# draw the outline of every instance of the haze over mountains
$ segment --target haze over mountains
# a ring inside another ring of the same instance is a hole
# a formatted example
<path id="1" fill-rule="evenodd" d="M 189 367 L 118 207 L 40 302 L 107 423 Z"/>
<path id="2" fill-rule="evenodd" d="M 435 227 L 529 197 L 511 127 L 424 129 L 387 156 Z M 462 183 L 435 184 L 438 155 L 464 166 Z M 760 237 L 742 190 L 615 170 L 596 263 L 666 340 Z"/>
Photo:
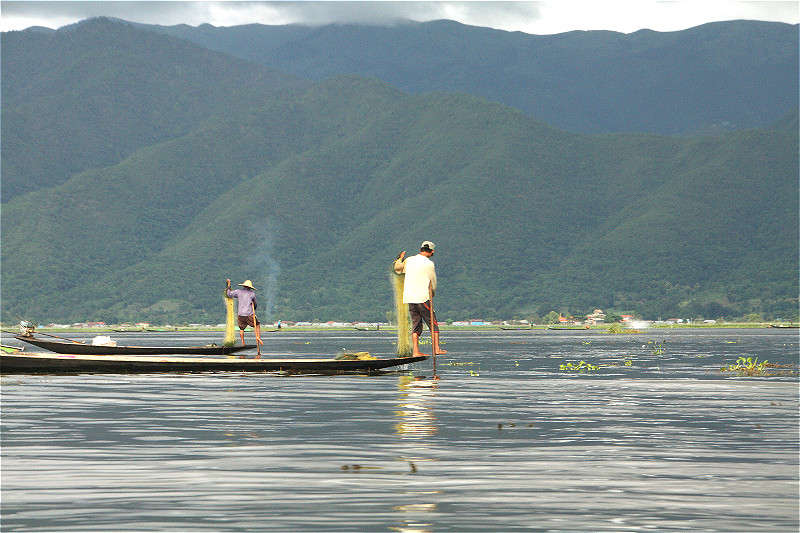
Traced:
<path id="1" fill-rule="evenodd" d="M 400 249 L 413 250 L 423 238 L 438 242 L 437 267 L 441 283 L 436 305 L 445 319 L 523 317 L 555 310 L 578 314 L 600 307 L 647 316 L 797 316 L 798 249 L 797 26 L 751 22 L 719 23 L 670 34 L 586 32 L 540 37 L 467 27 L 446 21 L 384 28 L 339 26 L 323 27 L 156 28 L 97 18 L 57 31 L 10 32 L 2 34 L 2 320 L 150 320 L 156 322 L 221 321 L 224 278 L 251 279 L 259 287 L 264 319 L 383 320 L 390 307 L 389 264 Z M 717 135 L 667 136 L 653 134 L 699 131 Z"/>

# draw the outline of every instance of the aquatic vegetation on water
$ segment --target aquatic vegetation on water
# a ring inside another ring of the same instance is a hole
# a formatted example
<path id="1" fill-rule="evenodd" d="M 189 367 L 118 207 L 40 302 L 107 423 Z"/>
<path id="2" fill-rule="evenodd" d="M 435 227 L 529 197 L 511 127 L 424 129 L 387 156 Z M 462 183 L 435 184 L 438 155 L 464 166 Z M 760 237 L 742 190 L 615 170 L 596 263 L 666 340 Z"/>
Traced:
<path id="1" fill-rule="evenodd" d="M 742 375 L 760 375 L 764 373 L 765 365 L 768 361 L 758 363 L 758 357 L 754 361 L 752 358 L 738 357 L 736 364 L 731 364 L 726 367 L 721 368 L 720 372 L 736 372 Z"/>
<path id="2" fill-rule="evenodd" d="M 599 366 L 588 363 L 582 360 L 576 364 L 569 362 L 560 365 L 559 370 L 569 372 L 576 372 L 581 373 L 595 371 L 599 369 Z"/>
<path id="3" fill-rule="evenodd" d="M 770 363 L 766 360 L 760 362 L 757 358 L 740 356 L 737 360 L 735 364 L 731 364 L 725 367 L 721 368 L 721 372 L 734 372 L 740 375 L 751 376 L 783 375 L 781 372 L 776 373 L 771 369 L 782 368 L 792 368 L 793 365 Z M 791 374 L 792 370 L 787 373 Z"/>
<path id="4" fill-rule="evenodd" d="M 664 345 L 666 341 L 662 341 L 664 340 L 658 342 L 654 341 L 648 341 L 647 345 L 643 345 L 642 347 L 645 348 L 649 346 L 651 347 L 653 355 L 663 355 L 666 351 Z"/>
<path id="5" fill-rule="evenodd" d="M 378 470 L 382 467 L 370 466 L 365 466 L 357 464 L 353 464 L 351 465 L 343 465 L 339 468 L 344 471 L 351 471 L 358 472 L 362 470 Z"/>
<path id="6" fill-rule="evenodd" d="M 443 364 L 446 366 L 455 366 L 453 367 L 462 366 L 469 366 L 476 365 L 476 363 L 469 361 L 457 362 L 452 360 Z M 479 371 L 472 370 L 468 370 L 468 374 L 471 376 L 480 376 Z"/>

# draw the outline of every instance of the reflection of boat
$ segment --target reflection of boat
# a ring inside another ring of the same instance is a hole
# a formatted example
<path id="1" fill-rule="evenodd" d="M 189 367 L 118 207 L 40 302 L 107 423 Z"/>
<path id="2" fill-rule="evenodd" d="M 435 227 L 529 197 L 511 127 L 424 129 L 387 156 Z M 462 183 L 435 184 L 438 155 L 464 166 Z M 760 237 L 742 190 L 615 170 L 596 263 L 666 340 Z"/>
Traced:
<path id="1" fill-rule="evenodd" d="M 770 328 L 789 329 L 796 329 L 800 328 L 800 326 L 793 325 L 775 324 L 771 324 L 767 326 Z"/>
<path id="2" fill-rule="evenodd" d="M 26 335 L 15 335 L 16 339 L 56 353 L 91 355 L 150 355 L 173 354 L 196 355 L 224 355 L 257 348 L 257 345 L 231 346 L 227 347 L 218 345 L 161 347 L 143 346 L 112 346 L 87 344 L 76 342 L 52 341 Z"/>
<path id="3" fill-rule="evenodd" d="M 370 372 L 424 360 L 426 356 L 402 358 L 361 360 L 313 359 L 258 359 L 160 356 L 156 357 L 105 355 L 58 354 L 50 353 L 28 353 L 18 352 L 11 354 L 3 353 L 0 357 L 0 372 L 5 374 L 14 373 L 20 374 L 39 373 L 49 374 L 68 373 L 144 373 L 167 372 L 251 372 L 283 371 L 294 373 L 316 373 L 329 374 L 355 372 Z"/>

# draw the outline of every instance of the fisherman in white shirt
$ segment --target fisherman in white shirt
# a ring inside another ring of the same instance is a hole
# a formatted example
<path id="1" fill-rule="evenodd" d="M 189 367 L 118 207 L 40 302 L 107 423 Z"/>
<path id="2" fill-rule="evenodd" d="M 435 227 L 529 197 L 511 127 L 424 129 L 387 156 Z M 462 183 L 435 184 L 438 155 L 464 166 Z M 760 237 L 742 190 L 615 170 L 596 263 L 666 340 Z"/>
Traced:
<path id="1" fill-rule="evenodd" d="M 394 269 L 398 274 L 405 274 L 403 301 L 409 308 L 409 314 L 412 319 L 412 330 L 413 356 L 426 355 L 421 353 L 419 349 L 419 337 L 423 329 L 423 320 L 431 330 L 433 350 L 435 355 L 448 353 L 440 348 L 438 322 L 434 312 L 431 308 L 431 301 L 436 289 L 436 280 L 435 265 L 430 258 L 434 255 L 435 245 L 432 241 L 424 241 L 421 245 L 419 254 L 406 259 L 404 250 L 395 262 Z"/>

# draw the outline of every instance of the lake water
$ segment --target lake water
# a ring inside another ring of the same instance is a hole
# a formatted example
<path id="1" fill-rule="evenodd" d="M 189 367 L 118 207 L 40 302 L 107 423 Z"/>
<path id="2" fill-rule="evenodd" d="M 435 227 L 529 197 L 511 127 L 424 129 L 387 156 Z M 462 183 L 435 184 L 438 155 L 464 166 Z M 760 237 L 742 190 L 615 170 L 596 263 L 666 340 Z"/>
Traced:
<path id="1" fill-rule="evenodd" d="M 742 355 L 796 366 L 798 359 L 798 330 L 697 330 L 649 330 L 634 335 L 563 331 L 442 332 L 448 354 L 437 357 L 438 380 L 432 380 L 432 360 L 414 365 L 409 371 L 370 376 L 287 376 L 278 374 L 14 375 L 2 376 L 2 531 L 379 531 L 412 532 L 479 531 L 798 531 L 798 378 L 796 373 L 766 377 L 737 377 L 719 371 Z M 343 349 L 389 356 L 393 349 L 391 332 L 265 333 L 265 356 L 333 355 Z M 121 344 L 202 344 L 220 340 L 222 334 L 111 334 Z M 583 373 L 560 371 L 561 364 L 583 360 L 599 367 Z"/>

